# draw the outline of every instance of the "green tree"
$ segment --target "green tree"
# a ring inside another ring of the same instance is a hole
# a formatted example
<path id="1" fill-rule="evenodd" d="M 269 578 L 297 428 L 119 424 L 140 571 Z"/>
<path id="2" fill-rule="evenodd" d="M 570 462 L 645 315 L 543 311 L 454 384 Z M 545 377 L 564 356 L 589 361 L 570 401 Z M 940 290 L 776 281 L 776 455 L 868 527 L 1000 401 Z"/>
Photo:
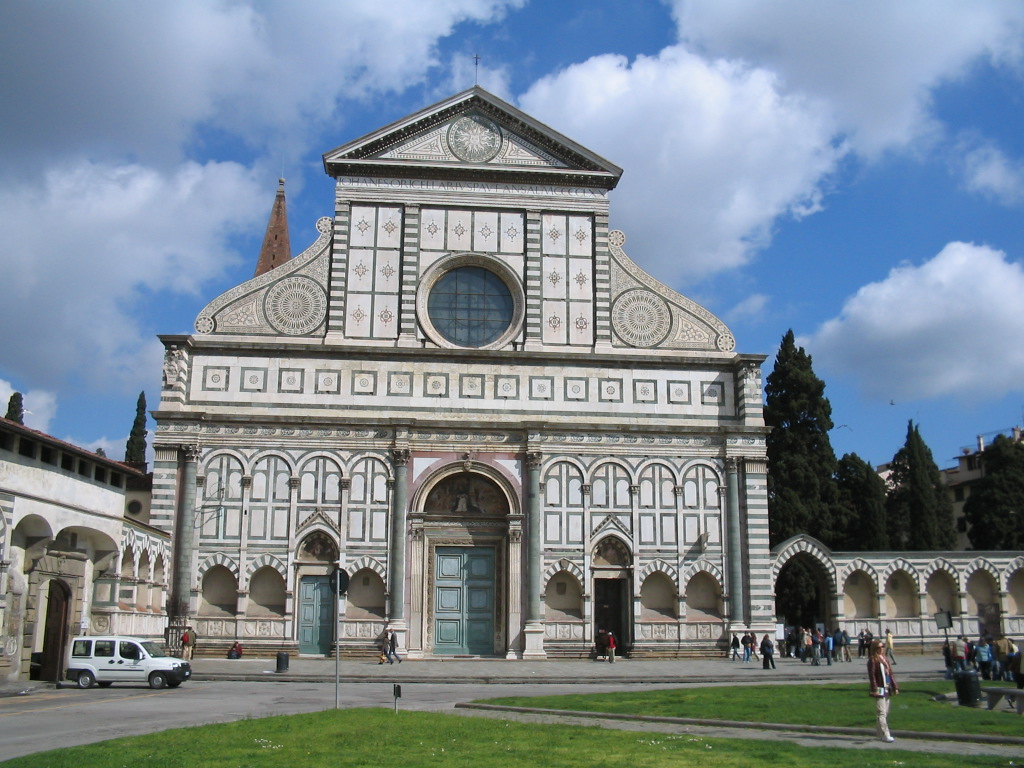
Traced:
<path id="1" fill-rule="evenodd" d="M 830 547 L 835 536 L 833 510 L 837 497 L 835 480 L 836 460 L 828 435 L 833 426 L 830 403 L 824 395 L 825 384 L 813 373 L 811 356 L 796 346 L 793 331 L 789 330 L 783 338 L 772 373 L 768 376 L 765 389 L 766 399 L 764 414 L 766 425 L 771 428 L 767 441 L 770 542 L 773 546 L 796 534 L 807 532 Z"/>
<path id="2" fill-rule="evenodd" d="M 23 403 L 23 395 L 19 392 L 14 392 L 11 396 L 8 403 L 8 409 L 5 418 L 20 424 L 24 425 L 24 415 L 25 411 Z"/>
<path id="3" fill-rule="evenodd" d="M 144 390 L 139 396 L 137 402 L 136 416 L 125 448 L 125 462 L 131 464 L 144 464 L 147 446 L 146 441 L 147 434 L 146 425 L 146 403 Z"/>
<path id="4" fill-rule="evenodd" d="M 918 427 L 909 421 L 906 442 L 893 458 L 889 480 L 889 489 L 886 508 L 890 544 L 893 548 L 912 551 L 950 549 L 956 545 L 952 506 L 931 452 L 921 437 Z"/>
<path id="5" fill-rule="evenodd" d="M 836 549 L 847 551 L 876 551 L 889 549 L 889 542 L 886 521 L 886 485 L 870 463 L 863 460 L 855 453 L 845 454 L 839 461 L 836 474 L 838 491 L 837 538 L 834 545 Z"/>
<path id="6" fill-rule="evenodd" d="M 1024 549 L 1024 444 L 1014 441 L 1001 434 L 982 453 L 983 477 L 972 489 L 964 505 L 964 512 L 968 525 L 968 537 L 974 549 L 1011 550 Z"/>
<path id="7" fill-rule="evenodd" d="M 104 449 L 102 447 L 98 447 L 95 452 L 97 456 L 106 458 L 106 454 Z"/>

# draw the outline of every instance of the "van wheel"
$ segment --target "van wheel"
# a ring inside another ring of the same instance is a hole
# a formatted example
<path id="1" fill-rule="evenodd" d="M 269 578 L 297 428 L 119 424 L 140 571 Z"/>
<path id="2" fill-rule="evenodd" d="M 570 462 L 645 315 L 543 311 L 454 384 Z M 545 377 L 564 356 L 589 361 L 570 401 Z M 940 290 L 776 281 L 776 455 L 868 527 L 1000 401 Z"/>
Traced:
<path id="1" fill-rule="evenodd" d="M 161 672 L 152 672 L 149 677 L 149 684 L 152 689 L 161 689 L 166 687 L 168 682 L 165 673 Z"/>
<path id="2" fill-rule="evenodd" d="M 110 681 L 100 681 L 96 684 L 101 688 L 108 688 L 112 686 L 112 682 Z"/>
<path id="3" fill-rule="evenodd" d="M 89 670 L 84 670 L 79 672 L 76 680 L 76 684 L 79 689 L 89 689 L 95 682 L 95 677 Z"/>

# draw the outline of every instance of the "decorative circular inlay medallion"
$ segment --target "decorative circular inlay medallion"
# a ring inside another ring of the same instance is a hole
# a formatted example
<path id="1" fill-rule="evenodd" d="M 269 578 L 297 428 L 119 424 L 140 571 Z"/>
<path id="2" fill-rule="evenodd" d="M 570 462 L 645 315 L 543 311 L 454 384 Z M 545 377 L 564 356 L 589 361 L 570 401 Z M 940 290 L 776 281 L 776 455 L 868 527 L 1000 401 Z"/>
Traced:
<path id="1" fill-rule="evenodd" d="M 500 128 L 492 121 L 480 115 L 469 115 L 461 118 L 453 123 L 448 130 L 448 143 L 455 156 L 466 162 L 486 162 L 494 158 L 501 148 L 502 138 Z"/>
<path id="2" fill-rule="evenodd" d="M 326 297 L 322 287 L 312 279 L 300 276 L 293 276 L 283 280 L 269 288 L 264 301 L 264 310 L 267 320 L 274 329 L 283 334 L 290 335 L 301 335 L 313 331 L 324 321 L 326 314 Z"/>
<path id="3" fill-rule="evenodd" d="M 662 342 L 668 334 L 671 324 L 671 314 L 666 304 L 660 297 L 646 290 L 636 289 L 622 294 L 616 300 L 612 309 L 612 325 L 616 335 L 626 343 L 636 347 L 652 347 Z"/>
<path id="4" fill-rule="evenodd" d="M 214 320 L 207 315 L 200 315 L 195 322 L 195 328 L 198 333 L 205 334 L 213 332 L 215 325 Z"/>
<path id="5" fill-rule="evenodd" d="M 619 230 L 613 230 L 609 232 L 608 239 L 610 244 L 616 247 L 622 247 L 625 242 L 625 236 L 623 232 Z"/>

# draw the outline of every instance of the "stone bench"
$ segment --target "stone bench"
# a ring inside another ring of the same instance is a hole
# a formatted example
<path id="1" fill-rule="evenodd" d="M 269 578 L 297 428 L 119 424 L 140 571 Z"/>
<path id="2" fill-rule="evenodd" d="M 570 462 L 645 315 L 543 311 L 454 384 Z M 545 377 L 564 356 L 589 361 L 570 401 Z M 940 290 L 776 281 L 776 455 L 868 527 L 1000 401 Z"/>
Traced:
<path id="1" fill-rule="evenodd" d="M 982 691 L 987 697 L 988 707 L 989 711 L 995 708 L 1004 697 L 1015 699 L 1016 714 L 1024 714 L 1024 690 L 1015 688 L 1003 687 L 983 687 Z"/>

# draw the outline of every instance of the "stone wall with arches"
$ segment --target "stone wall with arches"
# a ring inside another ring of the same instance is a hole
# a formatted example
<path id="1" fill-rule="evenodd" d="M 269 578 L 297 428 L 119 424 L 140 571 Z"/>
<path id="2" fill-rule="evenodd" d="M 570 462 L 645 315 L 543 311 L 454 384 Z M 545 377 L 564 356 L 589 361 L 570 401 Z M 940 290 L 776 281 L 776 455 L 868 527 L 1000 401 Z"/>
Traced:
<path id="1" fill-rule="evenodd" d="M 831 629 L 840 628 L 854 636 L 865 628 L 877 636 L 889 628 L 903 647 L 931 648 L 945 639 L 946 633 L 938 628 L 935 614 L 949 611 L 953 625 L 949 633 L 975 637 L 985 634 L 1021 637 L 1024 633 L 1024 558 L 1013 552 L 908 552 L 849 553 L 833 552 L 812 537 L 797 536 L 779 545 L 773 552 L 773 582 L 789 561 L 798 556 L 811 559 L 821 577 L 818 584 L 826 595 L 827 613 L 819 620 Z"/>

